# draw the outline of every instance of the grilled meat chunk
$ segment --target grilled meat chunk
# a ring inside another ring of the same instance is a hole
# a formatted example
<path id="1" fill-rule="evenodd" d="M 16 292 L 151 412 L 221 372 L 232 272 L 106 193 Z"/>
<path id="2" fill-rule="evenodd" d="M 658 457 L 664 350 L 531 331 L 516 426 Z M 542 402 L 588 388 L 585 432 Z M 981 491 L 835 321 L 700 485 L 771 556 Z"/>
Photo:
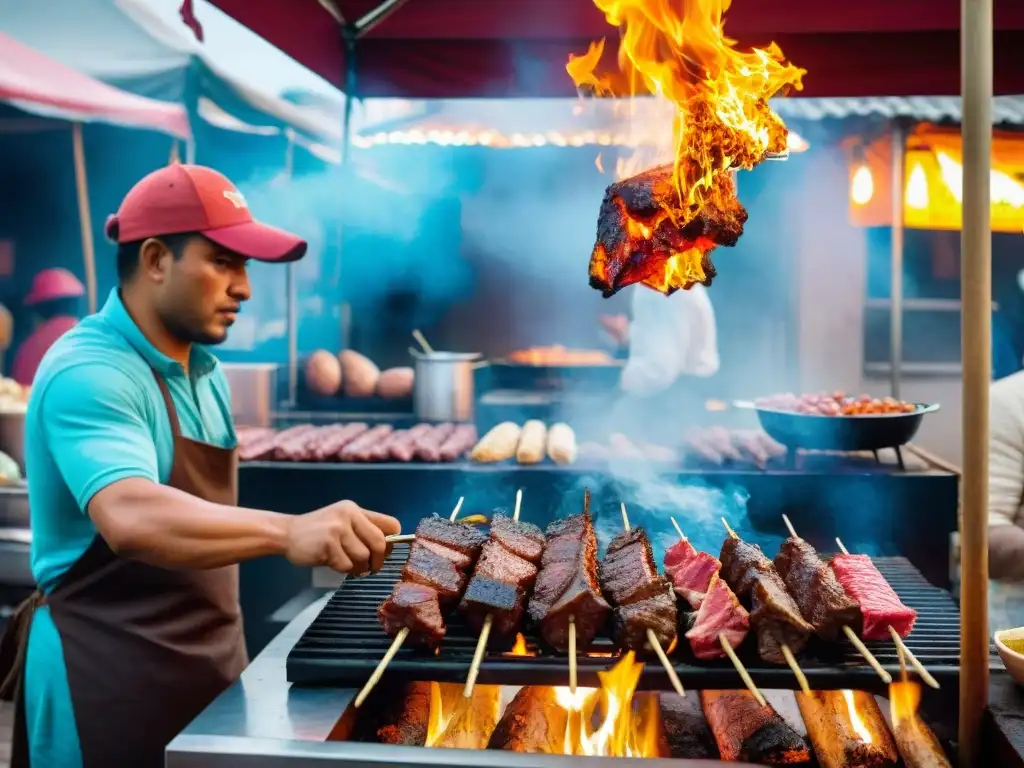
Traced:
<path id="1" fill-rule="evenodd" d="M 496 540 L 507 550 L 532 563 L 539 563 L 544 549 L 545 539 L 543 532 L 536 526 L 501 514 L 495 514 L 491 520 L 490 527 L 490 536 L 492 540 Z"/>
<path id="2" fill-rule="evenodd" d="M 721 575 L 739 598 L 750 600 L 750 622 L 757 631 L 759 655 L 766 662 L 779 664 L 786 663 L 780 647 L 786 644 L 794 654 L 803 649 L 813 628 L 801 615 L 799 609 L 773 565 L 757 546 L 729 536 L 724 542 L 719 559 L 722 564 Z"/>
<path id="3" fill-rule="evenodd" d="M 532 563 L 522 558 L 505 548 L 498 541 L 492 540 L 483 546 L 481 555 L 474 572 L 473 578 L 482 577 L 508 583 L 525 593 L 532 587 L 537 574 L 537 567 Z"/>
<path id="4" fill-rule="evenodd" d="M 506 639 L 518 632 L 525 605 L 525 595 L 521 589 L 507 582 L 484 577 L 478 574 L 473 577 L 465 591 L 459 609 L 475 632 L 480 632 L 488 615 L 492 617 L 492 634 Z"/>
<path id="5" fill-rule="evenodd" d="M 774 561 L 775 568 L 783 580 L 789 592 L 794 598 L 803 616 L 814 628 L 817 635 L 830 642 L 836 639 L 845 624 L 859 634 L 862 626 L 862 618 L 859 605 L 848 596 L 830 568 L 824 563 L 810 544 L 800 538 L 790 537 L 782 545 Z"/>
<path id="6" fill-rule="evenodd" d="M 577 648 L 586 649 L 607 621 L 610 608 L 600 593 L 597 575 L 597 543 L 590 514 L 586 512 L 553 522 L 547 527 L 544 552 L 529 609 L 530 618 L 539 625 L 543 639 L 556 650 L 566 651 L 568 647 L 570 617 L 575 621 Z M 589 506 L 589 491 L 585 496 L 585 511 Z"/>
<path id="7" fill-rule="evenodd" d="M 438 646 L 446 634 L 437 591 L 429 587 L 400 580 L 395 585 L 391 594 L 378 608 L 377 617 L 389 637 L 394 637 L 404 628 L 410 629 L 408 642 L 424 645 L 433 648 Z"/>
<path id="8" fill-rule="evenodd" d="M 912 630 L 918 613 L 904 604 L 867 555 L 836 554 L 832 559 L 831 568 L 848 595 L 858 603 L 863 617 L 862 638 L 869 640 L 889 640 L 888 627 L 892 626 L 901 637 L 906 637 Z"/>
<path id="9" fill-rule="evenodd" d="M 402 571 L 402 581 L 418 584 L 432 588 L 436 591 L 444 611 L 450 608 L 458 599 L 466 584 L 467 574 L 455 565 L 455 558 L 443 555 L 444 548 L 437 545 L 429 548 L 417 540 L 412 544 L 409 557 Z M 457 557 L 460 553 L 454 553 Z"/>
<path id="10" fill-rule="evenodd" d="M 428 540 L 457 551 L 474 559 L 478 556 L 483 545 L 488 539 L 487 534 L 471 526 L 456 522 L 437 516 L 429 516 L 421 520 L 416 530 L 417 540 Z"/>
<path id="11" fill-rule="evenodd" d="M 762 707 L 748 690 L 720 691 L 701 691 L 701 697 L 706 717 L 717 742 L 723 761 L 738 761 L 764 765 L 808 764 L 812 760 L 806 740 L 781 718 L 777 712 L 769 705 Z"/>
<path id="12" fill-rule="evenodd" d="M 642 649 L 648 646 L 647 630 L 652 629 L 663 649 L 667 649 L 676 638 L 677 630 L 677 612 L 675 596 L 666 583 L 664 591 L 650 597 L 622 606 L 616 606 L 613 613 L 613 637 L 618 647 L 626 649 Z"/>

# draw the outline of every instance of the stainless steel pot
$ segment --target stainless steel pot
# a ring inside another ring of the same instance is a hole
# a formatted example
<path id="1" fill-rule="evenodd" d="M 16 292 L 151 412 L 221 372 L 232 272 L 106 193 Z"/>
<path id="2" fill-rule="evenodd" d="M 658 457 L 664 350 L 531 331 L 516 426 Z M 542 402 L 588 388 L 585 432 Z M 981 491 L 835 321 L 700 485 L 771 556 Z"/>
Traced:
<path id="1" fill-rule="evenodd" d="M 474 384 L 474 370 L 479 366 L 482 355 L 477 353 L 434 352 L 427 354 L 414 350 L 410 350 L 415 362 L 414 411 L 418 419 L 429 422 L 467 422 L 473 420 L 475 399 Z"/>

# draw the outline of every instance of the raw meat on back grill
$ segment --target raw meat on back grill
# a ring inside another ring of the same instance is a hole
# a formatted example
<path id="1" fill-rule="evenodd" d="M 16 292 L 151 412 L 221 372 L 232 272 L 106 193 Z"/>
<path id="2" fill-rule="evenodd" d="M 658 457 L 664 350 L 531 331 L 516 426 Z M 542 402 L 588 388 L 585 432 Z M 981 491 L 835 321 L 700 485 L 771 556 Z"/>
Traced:
<path id="1" fill-rule="evenodd" d="M 685 635 L 695 656 L 701 659 L 711 659 L 720 658 L 725 655 L 721 645 L 720 636 L 724 636 L 729 645 L 735 649 L 741 645 L 749 631 L 750 621 L 749 614 L 725 582 L 717 573 L 712 576 L 706 595 L 699 608 L 693 616 L 693 622 Z"/>
<path id="2" fill-rule="evenodd" d="M 422 519 L 416 530 L 416 536 L 417 540 L 425 539 L 467 555 L 475 560 L 489 536 L 477 528 L 436 516 L 431 516 Z"/>
<path id="3" fill-rule="evenodd" d="M 900 636 L 905 638 L 912 630 L 917 618 L 917 612 L 905 605 L 876 567 L 869 556 L 852 554 L 836 554 L 831 561 L 831 567 L 836 577 L 847 593 L 859 604 L 863 618 L 862 638 L 870 640 L 889 640 L 888 626 L 892 626 Z"/>
<path id="4" fill-rule="evenodd" d="M 604 593 L 614 607 L 613 637 L 620 648 L 640 650 L 648 643 L 647 630 L 652 630 L 663 648 L 671 645 L 676 636 L 678 617 L 675 596 L 667 579 L 658 572 L 649 540 L 643 528 L 635 527 L 613 539 L 600 566 L 600 583 Z"/>
<path id="5" fill-rule="evenodd" d="M 529 603 L 529 614 L 532 620 L 539 625 L 542 636 L 547 644 L 559 651 L 568 651 L 570 616 L 575 621 L 577 649 L 585 650 L 605 624 L 611 608 L 601 595 L 597 575 L 597 542 L 589 512 L 584 513 L 551 523 L 545 531 L 545 547 L 532 598 Z M 585 496 L 585 511 L 589 506 L 589 492 Z"/>
<path id="6" fill-rule="evenodd" d="M 437 591 L 421 584 L 399 581 L 395 585 L 389 598 L 378 607 L 377 616 L 388 637 L 394 637 L 404 628 L 409 628 L 408 642 L 434 648 L 440 644 L 446 633 Z"/>
<path id="7" fill-rule="evenodd" d="M 859 634 L 863 625 L 860 606 L 848 596 L 830 568 L 823 562 L 812 546 L 802 539 L 790 537 L 782 545 L 774 561 L 775 567 L 800 609 L 802 615 L 814 628 L 819 637 L 831 641 L 837 638 L 845 624 Z"/>
<path id="8" fill-rule="evenodd" d="M 721 576 L 739 597 L 750 601 L 750 622 L 757 632 L 759 656 L 766 662 L 780 664 L 786 663 L 780 646 L 787 645 L 793 653 L 799 653 L 805 646 L 813 627 L 802 617 L 798 607 L 772 564 L 758 547 L 728 536 L 723 544 L 720 556 L 722 565 Z"/>
<path id="9" fill-rule="evenodd" d="M 531 563 L 539 563 L 544 549 L 544 534 L 537 526 L 500 514 L 495 514 L 492 518 L 490 524 L 490 534 L 493 539 L 497 539 L 505 548 Z"/>

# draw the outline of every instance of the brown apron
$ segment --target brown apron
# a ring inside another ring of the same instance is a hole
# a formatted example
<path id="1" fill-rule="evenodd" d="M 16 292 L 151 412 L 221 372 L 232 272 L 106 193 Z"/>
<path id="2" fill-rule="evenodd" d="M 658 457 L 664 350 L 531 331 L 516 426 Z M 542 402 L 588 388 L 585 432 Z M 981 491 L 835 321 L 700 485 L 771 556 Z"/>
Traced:
<path id="1" fill-rule="evenodd" d="M 60 635 L 83 761 L 85 768 L 123 765 L 143 768 L 164 766 L 165 746 L 242 673 L 248 662 L 240 613 L 238 565 L 210 570 L 167 569 L 116 556 L 98 534 L 86 552 L 70 567 L 50 594 L 35 593 L 11 618 L 0 642 L 0 675 L 6 674 L 0 696 L 16 701 L 11 768 L 29 765 L 24 703 L 24 661 L 33 611 L 45 603 Z M 168 485 L 213 503 L 237 504 L 237 451 L 183 438 L 175 406 L 165 380 L 154 372 L 166 405 L 173 436 L 173 462 Z"/>

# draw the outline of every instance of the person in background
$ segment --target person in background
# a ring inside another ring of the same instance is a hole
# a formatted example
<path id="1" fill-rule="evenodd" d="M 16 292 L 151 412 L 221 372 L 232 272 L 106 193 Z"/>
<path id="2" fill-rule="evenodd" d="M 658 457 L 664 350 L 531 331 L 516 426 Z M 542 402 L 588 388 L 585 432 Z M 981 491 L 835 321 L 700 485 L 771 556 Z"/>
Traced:
<path id="1" fill-rule="evenodd" d="M 11 377 L 24 386 L 31 386 L 39 365 L 45 354 L 56 341 L 79 322 L 81 310 L 81 299 L 86 292 L 82 283 L 68 270 L 60 268 L 43 269 L 34 277 L 30 291 L 23 304 L 32 309 L 34 329 L 18 348 L 11 369 Z"/>
<path id="2" fill-rule="evenodd" d="M 31 568 L 39 590 L 8 620 L 0 648 L 18 652 L 0 654 L 6 692 L 16 679 L 11 765 L 50 768 L 85 766 L 161 768 L 167 744 L 240 675 L 248 662 L 239 599 L 239 563 L 262 556 L 282 556 L 297 567 L 329 566 L 342 573 L 379 571 L 388 553 L 387 535 L 399 533 L 399 521 L 343 500 L 300 515 L 238 506 L 237 441 L 226 374 L 207 346 L 223 343 L 250 291 L 247 261 L 291 262 L 306 254 L 304 239 L 254 220 L 244 197 L 227 178 L 207 167 L 173 164 L 149 174 L 130 190 L 105 230 L 117 244 L 117 283 L 102 309 L 59 338 L 41 362 L 25 416 L 25 454 L 32 533 Z"/>
<path id="3" fill-rule="evenodd" d="M 994 382 L 990 390 L 989 526 L 990 628 L 997 630 L 1024 625 L 1024 391 L 1024 372 L 1018 372 Z"/>
<path id="4" fill-rule="evenodd" d="M 706 288 L 698 283 L 689 290 L 679 290 L 669 297 L 644 286 L 634 286 L 631 300 L 632 322 L 623 315 L 602 316 L 602 326 L 617 343 L 628 346 L 628 356 L 621 376 L 620 387 L 625 396 L 617 408 L 616 426 L 624 431 L 630 426 L 642 421 L 643 438 L 655 440 L 660 437 L 673 442 L 681 423 L 664 416 L 685 411 L 688 405 L 703 404 L 704 393 L 696 380 L 713 376 L 720 368 L 715 314 Z"/>

